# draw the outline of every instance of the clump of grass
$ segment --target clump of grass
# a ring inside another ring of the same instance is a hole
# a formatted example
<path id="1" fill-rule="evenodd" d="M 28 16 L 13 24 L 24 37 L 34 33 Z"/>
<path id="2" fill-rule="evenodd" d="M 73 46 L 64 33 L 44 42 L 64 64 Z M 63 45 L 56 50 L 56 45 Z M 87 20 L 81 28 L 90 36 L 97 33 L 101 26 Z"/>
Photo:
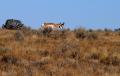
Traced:
<path id="1" fill-rule="evenodd" d="M 81 39 L 83 39 L 94 40 L 98 39 L 98 36 L 96 32 L 91 29 L 92 30 L 86 30 L 82 28 L 74 30 L 76 37 L 76 38 Z"/>
<path id="2" fill-rule="evenodd" d="M 108 57 L 99 61 L 102 62 L 100 63 L 107 65 L 119 66 L 120 64 L 120 59 L 117 57 Z"/>
<path id="3" fill-rule="evenodd" d="M 82 28 L 78 28 L 80 29 L 75 29 L 74 32 L 76 36 L 76 38 L 81 39 L 85 39 L 86 37 L 86 30 Z"/>
<path id="4" fill-rule="evenodd" d="M 110 29 L 105 28 L 104 30 L 105 36 L 111 36 L 111 35 L 113 31 Z"/>
<path id="5" fill-rule="evenodd" d="M 87 56 L 84 58 L 92 60 L 97 60 L 98 61 L 106 59 L 109 55 L 108 50 L 106 48 L 102 47 L 98 48 L 94 47 L 89 48 L 91 49 L 87 49 L 90 51 L 87 51 L 85 56 Z"/>
<path id="6" fill-rule="evenodd" d="M 31 29 L 31 27 L 29 27 L 25 26 L 24 28 L 20 30 L 24 35 L 25 36 L 30 36 L 36 33 L 36 30 Z"/>
<path id="7" fill-rule="evenodd" d="M 51 32 L 46 36 L 50 38 L 56 39 L 60 38 L 61 32 L 62 31 L 53 31 Z"/>
<path id="8" fill-rule="evenodd" d="M 3 62 L 10 64 L 16 64 L 17 63 L 17 59 L 15 57 L 11 56 L 3 56 L 1 60 Z"/>
<path id="9" fill-rule="evenodd" d="M 39 50 L 39 55 L 43 57 L 45 57 L 49 55 L 49 52 L 46 50 L 41 50 L 40 52 Z"/>
<path id="10" fill-rule="evenodd" d="M 98 36 L 96 32 L 89 32 L 87 36 L 87 39 L 93 40 L 97 40 L 98 38 Z"/>
<path id="11" fill-rule="evenodd" d="M 44 36 L 43 31 L 42 29 L 37 29 L 39 30 L 34 30 L 34 33 L 38 36 L 42 36 L 43 34 Z"/>
<path id="12" fill-rule="evenodd" d="M 55 53 L 52 55 L 56 57 L 54 58 L 58 57 L 62 58 L 61 57 L 65 58 L 76 59 L 74 60 L 79 60 L 81 56 L 80 53 L 81 55 L 80 50 L 80 48 L 78 43 L 75 42 L 71 43 L 73 42 L 69 42 L 69 40 L 67 41 L 62 41 L 64 42 L 60 44 L 56 49 L 57 50 L 53 52 Z"/>
<path id="13" fill-rule="evenodd" d="M 11 51 L 11 49 L 4 47 L 0 47 L 0 55 L 2 55 L 8 52 L 9 51 Z"/>
<path id="14" fill-rule="evenodd" d="M 16 31 L 14 35 L 16 41 L 23 41 L 24 39 L 24 34 L 20 31 Z"/>
<path id="15" fill-rule="evenodd" d="M 114 32 L 110 29 L 105 28 L 104 31 L 107 32 Z"/>

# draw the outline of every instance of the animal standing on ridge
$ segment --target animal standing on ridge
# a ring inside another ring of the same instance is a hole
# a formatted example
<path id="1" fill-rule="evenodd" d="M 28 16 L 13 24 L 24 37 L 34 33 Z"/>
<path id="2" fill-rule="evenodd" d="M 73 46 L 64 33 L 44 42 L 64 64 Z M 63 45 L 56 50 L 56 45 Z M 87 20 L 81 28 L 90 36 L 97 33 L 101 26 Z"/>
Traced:
<path id="1" fill-rule="evenodd" d="M 44 23 L 43 22 L 42 27 L 44 30 L 48 29 L 46 30 L 51 29 L 51 30 L 58 29 L 63 29 L 64 25 L 64 21 L 63 23 Z"/>

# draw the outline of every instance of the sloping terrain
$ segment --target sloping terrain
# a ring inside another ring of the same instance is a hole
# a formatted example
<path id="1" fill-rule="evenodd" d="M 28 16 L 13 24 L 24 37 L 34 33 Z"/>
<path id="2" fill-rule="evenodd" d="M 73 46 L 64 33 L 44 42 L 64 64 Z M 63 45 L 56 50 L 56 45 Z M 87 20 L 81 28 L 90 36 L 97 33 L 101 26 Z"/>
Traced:
<path id="1" fill-rule="evenodd" d="M 49 33 L 44 33 L 40 30 L 34 30 L 30 29 L 26 30 L 6 30 L 0 29 L 0 76 L 120 76 L 120 32 L 109 31 L 91 30 L 87 30 L 79 28 L 80 29 L 72 30 L 67 29 L 62 31 L 53 31 Z"/>

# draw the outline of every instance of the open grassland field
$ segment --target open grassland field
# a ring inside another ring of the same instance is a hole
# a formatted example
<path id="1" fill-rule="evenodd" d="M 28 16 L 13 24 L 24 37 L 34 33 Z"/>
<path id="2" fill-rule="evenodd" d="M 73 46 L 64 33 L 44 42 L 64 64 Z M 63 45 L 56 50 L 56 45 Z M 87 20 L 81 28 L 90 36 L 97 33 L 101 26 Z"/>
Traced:
<path id="1" fill-rule="evenodd" d="M 66 29 L 62 31 L 55 31 L 55 30 L 49 33 L 44 33 L 40 30 L 34 30 L 30 29 L 22 30 L 10 30 L 0 29 L 0 76 L 120 76 L 120 33 L 118 30 L 117 32 L 109 30 L 87 30 L 80 28 L 79 29 L 73 30 Z"/>

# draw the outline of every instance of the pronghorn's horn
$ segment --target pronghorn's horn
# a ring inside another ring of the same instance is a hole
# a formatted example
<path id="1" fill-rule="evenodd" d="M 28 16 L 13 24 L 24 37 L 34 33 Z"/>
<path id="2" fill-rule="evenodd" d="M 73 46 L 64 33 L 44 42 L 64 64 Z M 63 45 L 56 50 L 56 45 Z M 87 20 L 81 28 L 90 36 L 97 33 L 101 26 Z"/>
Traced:
<path id="1" fill-rule="evenodd" d="M 62 25 L 66 24 L 64 23 L 63 21 Z"/>

